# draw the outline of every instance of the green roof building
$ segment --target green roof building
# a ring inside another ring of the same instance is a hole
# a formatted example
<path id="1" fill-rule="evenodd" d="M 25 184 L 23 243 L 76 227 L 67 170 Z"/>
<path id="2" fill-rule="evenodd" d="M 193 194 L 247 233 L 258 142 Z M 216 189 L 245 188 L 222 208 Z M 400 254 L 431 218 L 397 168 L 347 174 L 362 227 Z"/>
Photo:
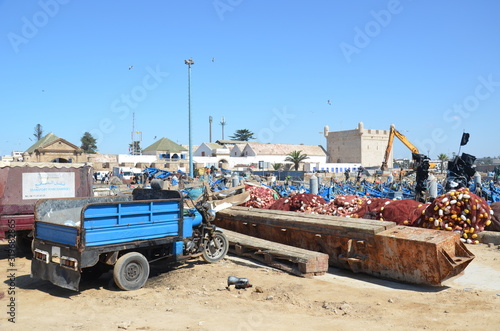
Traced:
<path id="1" fill-rule="evenodd" d="M 187 149 L 180 145 L 167 138 L 164 137 L 147 147 L 142 150 L 142 155 L 156 155 L 158 159 L 187 159 Z"/>

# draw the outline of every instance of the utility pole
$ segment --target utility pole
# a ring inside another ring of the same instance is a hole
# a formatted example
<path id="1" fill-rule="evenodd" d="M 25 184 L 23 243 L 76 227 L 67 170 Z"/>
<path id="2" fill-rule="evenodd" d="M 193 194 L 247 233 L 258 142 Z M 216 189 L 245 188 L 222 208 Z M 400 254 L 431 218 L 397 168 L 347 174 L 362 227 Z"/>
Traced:
<path id="1" fill-rule="evenodd" d="M 135 131 L 135 111 L 133 114 L 132 127 L 131 138 L 132 142 L 131 147 L 131 155 L 139 155 L 143 154 L 141 149 L 140 144 L 142 140 L 142 132 L 140 131 Z"/>
<path id="2" fill-rule="evenodd" d="M 222 140 L 224 140 L 224 127 L 226 124 L 226 122 L 223 116 L 222 119 L 220 123 L 220 124 L 222 127 Z"/>
<path id="3" fill-rule="evenodd" d="M 189 175 L 192 179 L 194 176 L 193 162 L 192 147 L 192 138 L 191 117 L 191 83 L 190 85 L 191 77 L 191 67 L 194 63 L 194 62 L 191 57 L 190 59 L 186 60 L 185 59 L 185 64 L 188 65 L 188 111 L 189 133 Z"/>

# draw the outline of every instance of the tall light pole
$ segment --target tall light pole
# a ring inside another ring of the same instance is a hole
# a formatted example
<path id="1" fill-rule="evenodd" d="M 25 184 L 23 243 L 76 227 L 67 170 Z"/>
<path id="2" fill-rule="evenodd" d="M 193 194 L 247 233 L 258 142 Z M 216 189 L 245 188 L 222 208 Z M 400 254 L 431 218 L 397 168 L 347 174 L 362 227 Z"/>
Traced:
<path id="1" fill-rule="evenodd" d="M 212 143 L 212 125 L 213 117 L 211 116 L 209 116 L 209 142 Z"/>
<path id="2" fill-rule="evenodd" d="M 187 60 L 185 60 L 185 64 L 188 65 L 188 112 L 189 134 L 189 175 L 192 179 L 194 176 L 194 170 L 192 150 L 192 138 L 191 117 L 191 88 L 190 84 L 191 76 L 191 67 L 194 63 L 194 62 L 191 57 Z"/>

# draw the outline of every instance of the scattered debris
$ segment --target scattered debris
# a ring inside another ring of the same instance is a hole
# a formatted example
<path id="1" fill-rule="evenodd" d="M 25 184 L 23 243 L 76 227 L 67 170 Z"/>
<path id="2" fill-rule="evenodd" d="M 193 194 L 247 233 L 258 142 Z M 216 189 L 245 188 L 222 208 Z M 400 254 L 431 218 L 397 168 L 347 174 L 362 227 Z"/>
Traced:
<path id="1" fill-rule="evenodd" d="M 127 322 L 122 322 L 117 325 L 117 326 L 119 329 L 123 329 L 127 330 L 131 325 L 132 323 L 129 321 L 125 321 Z"/>
<path id="2" fill-rule="evenodd" d="M 247 288 L 252 287 L 252 286 L 247 278 L 240 278 L 233 276 L 229 276 L 227 282 L 228 286 L 228 290 L 231 285 L 234 285 L 236 289 L 243 289 Z"/>

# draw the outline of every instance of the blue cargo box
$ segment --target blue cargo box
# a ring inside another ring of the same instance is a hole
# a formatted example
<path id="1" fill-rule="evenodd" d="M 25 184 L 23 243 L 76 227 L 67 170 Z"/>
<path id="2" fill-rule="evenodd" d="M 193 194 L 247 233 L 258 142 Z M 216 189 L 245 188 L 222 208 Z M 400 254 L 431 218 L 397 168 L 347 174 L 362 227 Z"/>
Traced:
<path id="1" fill-rule="evenodd" d="M 84 207 L 83 212 L 84 217 L 83 222 L 84 235 L 83 244 L 88 247 L 102 245 L 115 244 L 137 240 L 143 240 L 152 239 L 169 236 L 182 236 L 182 208 L 180 200 L 156 200 L 154 201 L 138 201 L 118 203 L 91 204 Z"/>
<path id="2" fill-rule="evenodd" d="M 192 231 L 185 228 L 192 223 L 189 217 L 184 225 L 183 218 L 183 202 L 179 194 L 175 195 L 169 193 L 172 198 L 168 199 L 159 199 L 155 197 L 156 193 L 141 191 L 139 197 L 135 196 L 134 198 L 145 198 L 149 200 L 132 200 L 132 196 L 103 197 L 83 198 L 51 199 L 40 200 L 37 204 L 35 210 L 35 238 L 71 246 L 88 247 L 121 243 L 175 236 L 192 236 Z"/>

